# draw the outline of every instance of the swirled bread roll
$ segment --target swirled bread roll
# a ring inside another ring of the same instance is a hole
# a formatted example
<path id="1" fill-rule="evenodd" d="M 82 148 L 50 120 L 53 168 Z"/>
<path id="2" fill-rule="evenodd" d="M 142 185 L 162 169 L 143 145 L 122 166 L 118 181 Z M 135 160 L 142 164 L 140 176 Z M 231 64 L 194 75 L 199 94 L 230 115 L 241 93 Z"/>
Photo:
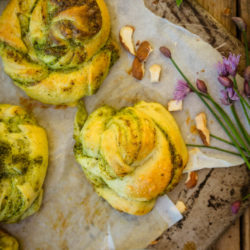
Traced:
<path id="1" fill-rule="evenodd" d="M 64 104 L 71 105 L 84 96 L 94 94 L 101 84 L 107 75 L 110 68 L 118 57 L 118 51 L 117 46 L 110 38 L 110 20 L 108 11 L 106 6 L 104 0 L 10 0 L 0 19 L 0 55 L 2 56 L 5 72 L 13 79 L 15 84 L 26 92 L 27 95 L 44 103 L 51 104 Z"/>
<path id="2" fill-rule="evenodd" d="M 19 249 L 19 245 L 16 239 L 15 238 L 0 230 L 0 250 L 17 250 Z"/>
<path id="3" fill-rule="evenodd" d="M 110 205 L 119 210 L 130 214 L 141 215 L 148 213 L 154 207 L 157 197 L 172 189 L 179 181 L 182 171 L 188 160 L 188 155 L 187 150 L 179 129 L 173 117 L 161 104 L 155 103 L 140 102 L 132 107 L 127 107 L 117 111 L 108 106 L 100 107 L 88 116 L 83 106 L 81 104 L 75 119 L 75 130 L 74 135 L 76 142 L 74 150 L 76 159 L 80 164 L 86 176 L 91 182 L 99 195 L 109 202 Z"/>
<path id="4" fill-rule="evenodd" d="M 48 146 L 46 133 L 44 129 L 38 126 L 34 118 L 20 107 L 6 104 L 0 104 L 0 222 L 13 223 L 25 218 L 39 210 L 42 201 L 43 191 L 42 187 L 46 174 L 48 162 Z"/>

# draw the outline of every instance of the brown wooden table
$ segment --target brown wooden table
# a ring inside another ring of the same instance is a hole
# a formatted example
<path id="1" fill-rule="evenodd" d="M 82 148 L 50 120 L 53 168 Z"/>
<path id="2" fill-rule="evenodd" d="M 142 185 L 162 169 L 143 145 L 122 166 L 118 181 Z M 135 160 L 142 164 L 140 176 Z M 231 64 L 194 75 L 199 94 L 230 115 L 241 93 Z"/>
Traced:
<path id="1" fill-rule="evenodd" d="M 248 40 L 250 43 L 250 0 L 197 0 L 200 4 L 232 34 L 240 39 L 242 39 L 237 31 L 235 25 L 232 23 L 231 18 L 233 16 L 239 16 L 244 19 L 248 26 Z M 210 250 L 250 250 L 250 208 L 248 208 L 244 215 L 237 220 L 234 225 L 232 225 Z"/>

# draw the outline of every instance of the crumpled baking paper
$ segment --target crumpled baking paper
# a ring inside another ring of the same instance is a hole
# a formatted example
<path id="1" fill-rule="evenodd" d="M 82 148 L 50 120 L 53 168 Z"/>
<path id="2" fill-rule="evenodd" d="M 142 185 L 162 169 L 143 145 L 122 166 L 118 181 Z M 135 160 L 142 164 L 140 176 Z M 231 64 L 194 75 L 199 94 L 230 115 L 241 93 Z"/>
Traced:
<path id="1" fill-rule="evenodd" d="M 48 172 L 44 186 L 45 192 L 42 206 L 39 212 L 23 221 L 12 225 L 0 225 L 19 239 L 24 250 L 43 249 L 49 250 L 62 249 L 111 250 L 140 249 L 144 248 L 171 226 L 181 219 L 181 215 L 168 197 L 164 196 L 159 198 L 155 207 L 149 214 L 139 217 L 123 214 L 113 209 L 94 192 L 74 158 L 72 150 L 74 143 L 72 138 L 73 130 L 73 121 L 76 110 L 75 108 L 60 109 L 39 105 L 32 101 L 34 115 L 42 126 L 47 129 L 50 149 L 50 158 Z M 184 29 L 156 16 L 145 8 L 142 0 L 111 0 L 107 2 L 111 16 L 113 35 L 118 39 L 119 28 L 129 23 L 135 27 L 134 40 L 147 40 L 153 45 L 154 50 L 146 64 L 146 73 L 143 81 L 137 81 L 128 74 L 132 63 L 133 57 L 122 49 L 120 59 L 113 67 L 109 75 L 96 95 L 85 98 L 87 110 L 90 112 L 105 103 L 117 108 L 134 104 L 137 100 L 154 101 L 159 102 L 166 106 L 168 100 L 172 98 L 175 85 L 180 76 L 168 59 L 161 55 L 157 48 L 163 45 L 168 46 L 172 51 L 172 55 L 192 82 L 199 78 L 207 82 L 209 91 L 218 101 L 220 85 L 217 80 L 215 64 L 222 59 L 218 52 L 200 38 Z M 194 118 L 197 113 L 205 111 L 208 117 L 208 125 L 211 132 L 224 138 L 227 137 L 208 111 L 193 93 L 184 100 L 184 108 L 182 112 L 177 112 L 173 114 L 179 124 L 186 143 L 201 143 L 199 136 L 191 132 L 194 125 Z M 240 158 L 214 151 L 191 149 L 189 162 L 185 171 L 197 170 L 203 168 L 235 166 L 243 163 Z M 3 71 L 2 63 L 0 66 L 0 103 L 18 104 L 25 95 L 21 90 L 14 86 Z M 163 70 L 160 83 L 150 83 L 148 68 L 155 63 L 162 65 Z M 232 149 L 226 145 L 212 139 L 212 144 L 223 148 Z M 6 6 L 7 0 L 0 1 L 0 11 Z M 244 121 L 243 115 L 241 112 L 240 117 Z M 238 81 L 242 84 L 242 78 Z"/>

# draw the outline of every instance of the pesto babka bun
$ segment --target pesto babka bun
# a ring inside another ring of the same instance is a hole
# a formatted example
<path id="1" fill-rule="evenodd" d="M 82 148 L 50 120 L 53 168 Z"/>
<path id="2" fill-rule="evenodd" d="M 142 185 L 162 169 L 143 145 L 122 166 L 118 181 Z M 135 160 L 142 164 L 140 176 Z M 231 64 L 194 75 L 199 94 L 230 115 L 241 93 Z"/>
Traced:
<path id="1" fill-rule="evenodd" d="M 88 116 L 84 108 L 81 104 L 78 110 L 75 120 L 74 136 L 76 141 L 74 151 L 76 159 L 81 166 L 87 178 L 93 185 L 97 193 L 116 209 L 134 215 L 143 215 L 151 211 L 155 204 L 158 196 L 162 195 L 168 191 L 172 190 L 179 180 L 183 169 L 187 162 L 188 158 L 188 152 L 178 127 L 173 117 L 161 104 L 155 103 L 149 103 L 142 101 L 131 107 L 125 107 L 118 111 L 108 106 L 100 107 Z"/>
<path id="2" fill-rule="evenodd" d="M 23 219 L 31 215 L 39 210 L 42 201 L 43 193 L 43 184 L 46 174 L 48 162 L 48 147 L 47 136 L 45 130 L 39 126 L 34 118 L 19 106 L 14 106 L 6 104 L 0 104 L 0 222 L 9 223 L 13 223 Z"/>
<path id="3" fill-rule="evenodd" d="M 19 245 L 16 239 L 3 231 L 0 230 L 0 250 L 17 250 L 19 249 Z"/>
<path id="4" fill-rule="evenodd" d="M 32 98 L 48 104 L 59 104 L 72 105 L 84 96 L 91 95 L 95 93 L 107 75 L 111 67 L 118 57 L 118 50 L 117 46 L 110 37 L 110 20 L 108 10 L 105 4 L 104 0 L 10 0 L 0 19 L 0 54 L 2 58 L 5 71 L 14 81 L 16 85 L 26 92 L 26 94 Z"/>

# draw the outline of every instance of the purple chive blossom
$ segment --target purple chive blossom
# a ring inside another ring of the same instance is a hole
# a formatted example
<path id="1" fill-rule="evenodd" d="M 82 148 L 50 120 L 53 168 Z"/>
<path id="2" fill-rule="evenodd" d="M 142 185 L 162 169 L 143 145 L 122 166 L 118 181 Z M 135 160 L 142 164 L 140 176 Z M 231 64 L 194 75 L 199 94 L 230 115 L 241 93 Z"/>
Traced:
<path id="1" fill-rule="evenodd" d="M 225 87 L 233 87 L 233 83 L 231 79 L 227 77 L 223 76 L 219 76 L 218 79 L 218 81 Z"/>
<path id="2" fill-rule="evenodd" d="M 180 79 L 177 83 L 177 85 L 175 89 L 174 95 L 174 99 L 177 100 L 183 100 L 191 91 L 190 87 L 188 85 L 185 81 L 181 80 Z"/>
<path id="3" fill-rule="evenodd" d="M 240 208 L 241 204 L 241 202 L 240 201 L 237 201 L 233 202 L 231 206 L 231 210 L 233 214 L 237 214 Z"/>
<path id="4" fill-rule="evenodd" d="M 238 101 L 239 100 L 239 96 L 237 94 L 234 90 L 233 88 L 227 88 L 228 96 L 230 100 L 234 101 Z"/>
<path id="5" fill-rule="evenodd" d="M 206 84 L 205 83 L 205 82 L 199 79 L 197 79 L 196 82 L 197 89 L 201 92 L 207 94 L 208 93 Z"/>
<path id="6" fill-rule="evenodd" d="M 247 26 L 246 25 L 246 24 L 242 18 L 238 17 L 232 17 L 233 22 L 236 24 L 239 29 L 239 30 L 244 31 L 246 31 Z"/>
<path id="7" fill-rule="evenodd" d="M 229 57 L 227 58 L 224 57 L 223 60 L 223 62 L 218 62 L 217 67 L 217 69 L 219 76 L 226 77 L 229 75 L 233 76 L 233 78 L 236 74 L 236 73 L 240 58 L 240 55 L 235 55 L 230 53 Z"/>
<path id="8" fill-rule="evenodd" d="M 234 90 L 233 88 L 228 88 L 226 89 L 220 91 L 221 96 L 221 100 L 220 98 L 222 104 L 225 105 L 231 105 L 233 101 L 238 101 L 239 99 L 239 98 L 237 94 Z"/>
<path id="9" fill-rule="evenodd" d="M 225 57 L 223 60 L 223 64 L 224 64 L 227 71 L 231 76 L 235 77 L 237 69 L 240 59 L 240 55 L 235 55 L 230 53 L 229 57 L 226 59 Z"/>
<path id="10" fill-rule="evenodd" d="M 225 105 L 230 105 L 231 104 L 229 99 L 228 94 L 226 90 L 222 90 L 220 91 L 221 97 L 220 99 L 222 104 Z"/>
<path id="11" fill-rule="evenodd" d="M 171 52 L 167 47 L 161 46 L 163 47 L 160 47 L 159 51 L 160 49 L 160 51 L 165 57 L 170 58 L 171 58 Z"/>
<path id="12" fill-rule="evenodd" d="M 250 96 L 250 88 L 247 80 L 245 80 L 244 83 L 244 92 L 245 96 L 249 98 Z"/>
<path id="13" fill-rule="evenodd" d="M 219 75 L 220 76 L 225 77 L 229 75 L 229 73 L 227 71 L 226 67 L 224 63 L 225 58 L 224 57 L 223 62 L 218 62 L 217 67 L 217 71 Z"/>

